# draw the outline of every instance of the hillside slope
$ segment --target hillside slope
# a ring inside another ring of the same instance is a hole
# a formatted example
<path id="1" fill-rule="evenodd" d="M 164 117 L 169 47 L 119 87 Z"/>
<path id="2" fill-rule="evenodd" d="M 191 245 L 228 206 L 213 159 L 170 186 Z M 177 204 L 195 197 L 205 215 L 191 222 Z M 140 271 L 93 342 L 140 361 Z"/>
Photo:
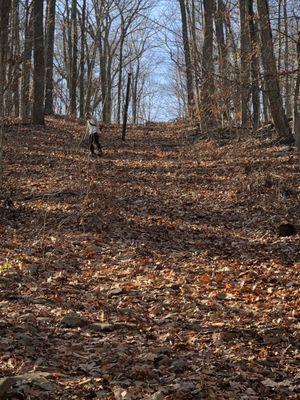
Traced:
<path id="1" fill-rule="evenodd" d="M 300 237 L 297 225 L 300 221 L 300 174 L 295 153 L 274 144 L 271 139 L 215 134 L 193 143 L 187 140 L 188 130 L 182 125 L 156 125 L 130 130 L 125 145 L 114 128 L 104 129 L 104 158 L 90 159 L 80 141 L 85 128 L 78 122 L 54 118 L 48 120 L 45 128 L 33 128 L 29 126 L 11 126 L 8 130 L 5 156 L 7 181 L 0 208 L 0 231 L 1 241 L 0 264 L 0 376 L 20 375 L 34 371 L 48 373 L 41 377 L 26 376 L 31 383 L 11 384 L 13 393 L 19 392 L 18 398 L 47 399 L 296 399 L 299 394 L 300 378 L 296 360 L 299 355 L 299 299 Z M 292 223 L 296 230 L 291 237 L 279 236 L 277 228 L 284 222 Z"/>

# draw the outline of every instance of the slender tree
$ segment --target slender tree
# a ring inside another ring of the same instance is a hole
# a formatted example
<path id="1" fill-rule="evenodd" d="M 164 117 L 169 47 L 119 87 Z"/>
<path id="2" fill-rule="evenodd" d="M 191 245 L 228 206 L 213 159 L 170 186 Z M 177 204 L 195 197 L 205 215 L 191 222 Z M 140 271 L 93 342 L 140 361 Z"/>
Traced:
<path id="1" fill-rule="evenodd" d="M 202 58 L 202 77 L 203 81 L 202 92 L 202 107 L 205 113 L 204 118 L 207 126 L 213 124 L 213 112 L 214 106 L 213 102 L 214 92 L 215 87 L 214 84 L 214 76 L 213 53 L 213 24 L 214 4 L 214 0 L 203 0 L 204 16 L 204 38 Z"/>
<path id="2" fill-rule="evenodd" d="M 34 27 L 33 31 L 34 55 L 34 62 L 33 85 L 33 96 L 32 119 L 33 124 L 44 124 L 44 95 L 45 67 L 43 31 L 43 0 L 34 0 L 33 5 Z"/>
<path id="3" fill-rule="evenodd" d="M 280 91 L 279 83 L 274 52 L 272 34 L 269 15 L 269 7 L 268 0 L 257 0 L 257 5 L 260 27 L 261 48 L 262 62 L 263 64 L 267 94 L 269 101 L 270 109 L 275 128 L 282 141 L 289 142 L 293 142 L 293 138 L 283 106 L 282 97 Z"/>
<path id="4" fill-rule="evenodd" d="M 248 0 L 248 19 L 250 36 L 251 60 L 251 85 L 252 105 L 253 111 L 252 124 L 254 131 L 259 127 L 260 117 L 260 99 L 259 76 L 259 67 L 258 48 L 258 44 L 257 25 L 255 19 L 255 15 L 253 7 L 253 0 Z"/>
<path id="5" fill-rule="evenodd" d="M 12 25 L 12 51 L 14 62 L 14 67 L 12 71 L 12 81 L 11 85 L 12 93 L 12 104 L 14 112 L 14 117 L 19 117 L 20 99 L 19 93 L 20 93 L 19 87 L 20 75 L 20 66 L 21 62 L 20 58 L 20 20 L 19 9 L 20 5 L 18 0 L 13 0 Z"/>
<path id="6" fill-rule="evenodd" d="M 11 7 L 11 0 L 0 0 L 0 116 L 4 115 L 4 97 L 6 82 L 6 77 L 8 45 L 8 32 L 9 18 Z"/>
<path id="7" fill-rule="evenodd" d="M 249 119 L 249 80 L 250 76 L 249 59 L 249 34 L 247 21 L 248 19 L 248 10 L 246 6 L 246 0 L 239 0 L 240 18 L 240 25 L 241 47 L 240 53 L 241 61 L 241 69 L 240 73 L 241 77 L 241 123 L 243 127 L 247 126 Z"/>
<path id="8" fill-rule="evenodd" d="M 187 89 L 188 104 L 190 112 L 193 105 L 193 101 L 194 95 L 192 67 L 191 62 L 191 57 L 189 39 L 188 34 L 187 15 L 185 1 L 183 0 L 179 0 L 181 15 L 183 46 L 184 46 L 185 66 L 186 75 Z"/>
<path id="9" fill-rule="evenodd" d="M 45 76 L 45 114 L 49 115 L 54 113 L 53 106 L 53 73 L 54 51 L 54 42 L 55 24 L 55 20 L 56 0 L 47 0 L 46 25 L 46 48 L 45 65 L 46 63 L 45 71 L 46 75 Z"/>
<path id="10" fill-rule="evenodd" d="M 296 145 L 299 153 L 300 153 L 300 30 L 298 31 L 297 50 L 297 69 L 298 67 L 294 94 L 294 110 L 293 114 L 294 120 L 294 132 L 296 141 Z"/>
<path id="11" fill-rule="evenodd" d="M 85 100 L 84 91 L 85 67 L 85 52 L 86 30 L 86 0 L 83 0 L 82 4 L 81 19 L 81 36 L 80 57 L 80 68 L 79 89 L 79 110 L 80 118 L 83 118 L 84 114 L 84 98 Z"/>
<path id="12" fill-rule="evenodd" d="M 21 97 L 20 116 L 22 121 L 25 122 L 29 118 L 30 110 L 30 100 L 29 102 L 30 94 L 30 77 L 31 65 L 33 42 L 33 8 L 28 0 L 25 0 L 25 22 L 24 35 L 23 56 L 22 61 L 21 84 Z"/>
<path id="13" fill-rule="evenodd" d="M 77 41 L 78 37 L 77 32 L 77 0 L 72 0 L 71 19 L 71 33 L 72 53 L 70 69 L 70 113 L 72 116 L 76 116 L 77 102 L 77 68 L 78 48 Z"/>

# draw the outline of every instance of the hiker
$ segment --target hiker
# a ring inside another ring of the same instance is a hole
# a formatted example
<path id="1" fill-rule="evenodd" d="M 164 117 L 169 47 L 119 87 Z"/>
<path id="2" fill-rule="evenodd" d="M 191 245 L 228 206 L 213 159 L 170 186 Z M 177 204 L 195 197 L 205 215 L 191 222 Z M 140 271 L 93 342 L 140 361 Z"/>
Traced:
<path id="1" fill-rule="evenodd" d="M 102 128 L 102 127 L 98 122 L 92 115 L 91 113 L 86 113 L 87 129 L 89 136 L 89 142 L 90 156 L 93 157 L 95 156 L 95 152 L 94 145 L 95 145 L 98 151 L 98 156 L 102 156 L 102 147 L 100 143 L 99 136 L 99 132 Z"/>

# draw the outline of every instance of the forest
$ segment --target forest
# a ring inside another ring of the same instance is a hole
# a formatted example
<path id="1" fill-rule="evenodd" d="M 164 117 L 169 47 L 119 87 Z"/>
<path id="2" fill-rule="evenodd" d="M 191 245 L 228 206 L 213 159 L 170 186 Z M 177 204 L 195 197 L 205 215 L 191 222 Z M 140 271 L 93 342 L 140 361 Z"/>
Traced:
<path id="1" fill-rule="evenodd" d="M 115 400 L 297 400 L 300 395 L 299 352 L 300 334 L 300 0 L 0 0 L 0 400 L 92 399 Z"/>

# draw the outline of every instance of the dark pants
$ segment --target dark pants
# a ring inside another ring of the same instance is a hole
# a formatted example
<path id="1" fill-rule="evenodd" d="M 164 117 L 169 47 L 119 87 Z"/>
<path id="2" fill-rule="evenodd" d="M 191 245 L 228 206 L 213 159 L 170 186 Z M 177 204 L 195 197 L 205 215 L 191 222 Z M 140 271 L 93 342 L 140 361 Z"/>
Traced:
<path id="1" fill-rule="evenodd" d="M 91 154 L 93 154 L 95 153 L 94 149 L 94 145 L 95 145 L 100 155 L 102 155 L 102 147 L 99 140 L 99 136 L 97 132 L 95 132 L 90 134 L 89 135 L 89 146 Z"/>

